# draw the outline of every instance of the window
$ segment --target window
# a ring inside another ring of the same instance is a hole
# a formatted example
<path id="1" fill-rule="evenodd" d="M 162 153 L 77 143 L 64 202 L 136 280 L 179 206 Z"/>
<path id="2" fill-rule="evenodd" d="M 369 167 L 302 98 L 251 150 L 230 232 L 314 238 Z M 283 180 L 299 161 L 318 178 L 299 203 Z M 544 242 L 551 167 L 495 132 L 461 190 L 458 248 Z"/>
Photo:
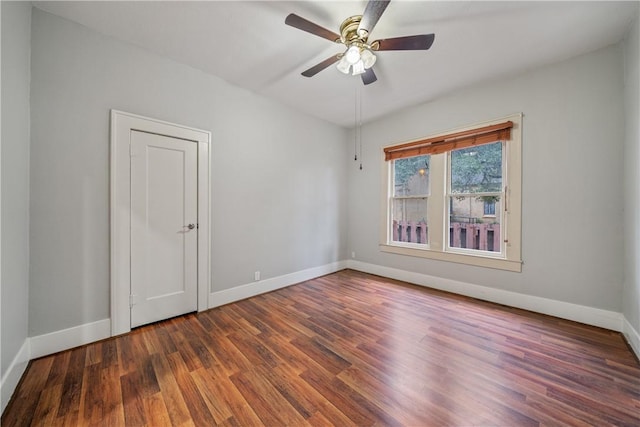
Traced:
<path id="1" fill-rule="evenodd" d="M 427 138 L 384 148 L 385 158 L 384 167 L 388 185 L 384 205 L 384 223 L 381 229 L 381 250 L 389 252 L 521 272 L 520 246 L 521 130 L 521 115 L 515 115 L 504 119 L 437 135 Z"/>
<path id="2" fill-rule="evenodd" d="M 497 200 L 494 199 L 490 200 L 484 200 L 484 216 L 495 216 L 495 211 L 496 201 Z"/>
<path id="3" fill-rule="evenodd" d="M 429 162 L 430 156 L 417 156 L 408 158 L 399 159 L 394 162 L 393 189 L 391 200 L 391 208 L 392 214 L 391 225 L 392 229 L 390 234 L 392 242 L 414 243 L 420 245 L 427 245 L 428 240 L 427 215 L 427 207 L 429 192 Z"/>
<path id="4" fill-rule="evenodd" d="M 450 201 L 449 205 L 448 222 L 449 235 L 448 248 L 461 248 L 474 251 L 488 251 L 494 253 L 502 253 L 502 246 L 500 240 L 500 228 L 501 208 L 499 214 L 495 214 L 496 203 L 504 198 L 502 181 L 503 171 L 503 141 L 451 151 L 447 153 L 449 162 L 447 178 L 449 185 L 447 196 Z M 492 211 L 492 217 L 485 220 L 487 205 Z"/>

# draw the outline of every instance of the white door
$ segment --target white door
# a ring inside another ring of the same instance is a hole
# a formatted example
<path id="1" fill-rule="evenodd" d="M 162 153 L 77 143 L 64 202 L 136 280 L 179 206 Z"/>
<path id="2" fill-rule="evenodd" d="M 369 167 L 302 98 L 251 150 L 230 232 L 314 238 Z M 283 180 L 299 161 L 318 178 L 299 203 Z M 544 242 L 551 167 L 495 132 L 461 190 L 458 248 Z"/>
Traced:
<path id="1" fill-rule="evenodd" d="M 131 134 L 131 281 L 131 328 L 197 310 L 197 234 L 197 142 L 133 130 Z"/>

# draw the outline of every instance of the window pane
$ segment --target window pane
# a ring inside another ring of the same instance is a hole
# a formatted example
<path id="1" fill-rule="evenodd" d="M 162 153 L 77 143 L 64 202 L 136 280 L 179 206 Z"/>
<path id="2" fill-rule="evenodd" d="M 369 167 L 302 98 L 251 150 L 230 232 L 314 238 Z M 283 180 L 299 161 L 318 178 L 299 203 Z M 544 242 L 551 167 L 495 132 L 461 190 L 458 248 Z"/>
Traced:
<path id="1" fill-rule="evenodd" d="M 496 201 L 492 198 L 485 198 L 484 203 L 484 215 L 487 216 L 494 216 L 495 214 Z"/>
<path id="2" fill-rule="evenodd" d="M 423 244 L 427 244 L 428 240 L 427 219 L 427 198 L 421 198 L 417 199 L 393 199 L 392 204 L 392 209 L 391 240 L 398 242 L 407 242 Z"/>
<path id="3" fill-rule="evenodd" d="M 464 149 L 456 150 L 451 152 L 451 193 L 467 193 L 490 192 L 501 191 L 502 187 L 502 142 L 470 147 Z"/>
<path id="4" fill-rule="evenodd" d="M 454 196 L 449 197 L 449 213 L 450 217 L 449 228 L 449 246 L 453 247 L 487 251 L 500 252 L 501 248 L 500 241 L 501 243 L 501 210 L 498 208 L 500 197 L 499 195 L 489 196 Z M 485 207 L 485 203 L 493 204 L 495 208 L 495 217 L 487 218 L 483 218 Z"/>
<path id="5" fill-rule="evenodd" d="M 394 160 L 394 196 L 404 196 L 429 195 L 429 164 L 430 156 L 427 155 Z"/>

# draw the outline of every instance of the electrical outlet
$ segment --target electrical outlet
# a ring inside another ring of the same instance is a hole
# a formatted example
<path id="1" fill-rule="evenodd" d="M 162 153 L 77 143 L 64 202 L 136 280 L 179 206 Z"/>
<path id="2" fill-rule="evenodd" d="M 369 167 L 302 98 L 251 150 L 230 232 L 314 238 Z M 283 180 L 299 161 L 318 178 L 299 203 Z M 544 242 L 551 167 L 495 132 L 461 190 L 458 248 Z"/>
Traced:
<path id="1" fill-rule="evenodd" d="M 254 271 L 254 279 L 255 281 L 259 281 L 260 279 L 261 274 L 260 271 L 256 271 L 255 273 Z"/>
<path id="2" fill-rule="evenodd" d="M 356 256 L 355 251 L 353 251 L 351 252 L 351 256 L 354 260 Z"/>

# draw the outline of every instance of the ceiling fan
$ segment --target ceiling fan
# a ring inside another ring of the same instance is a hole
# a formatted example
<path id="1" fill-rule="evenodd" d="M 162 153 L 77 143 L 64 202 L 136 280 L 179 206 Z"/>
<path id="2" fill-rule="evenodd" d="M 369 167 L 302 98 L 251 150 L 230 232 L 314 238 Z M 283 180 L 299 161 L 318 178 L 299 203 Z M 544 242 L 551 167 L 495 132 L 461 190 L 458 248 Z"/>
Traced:
<path id="1" fill-rule="evenodd" d="M 396 50 L 428 50 L 434 42 L 434 34 L 424 34 L 377 40 L 369 42 L 368 37 L 391 0 L 370 0 L 367 4 L 363 15 L 352 16 L 344 20 L 340 27 L 340 34 L 335 33 L 301 17 L 292 13 L 286 17 L 285 24 L 337 43 L 345 45 L 346 51 L 332 56 L 301 73 L 304 77 L 311 77 L 338 61 L 337 69 L 346 74 L 361 75 L 362 80 L 365 85 L 375 82 L 377 78 L 372 68 L 377 59 L 373 52 Z"/>

